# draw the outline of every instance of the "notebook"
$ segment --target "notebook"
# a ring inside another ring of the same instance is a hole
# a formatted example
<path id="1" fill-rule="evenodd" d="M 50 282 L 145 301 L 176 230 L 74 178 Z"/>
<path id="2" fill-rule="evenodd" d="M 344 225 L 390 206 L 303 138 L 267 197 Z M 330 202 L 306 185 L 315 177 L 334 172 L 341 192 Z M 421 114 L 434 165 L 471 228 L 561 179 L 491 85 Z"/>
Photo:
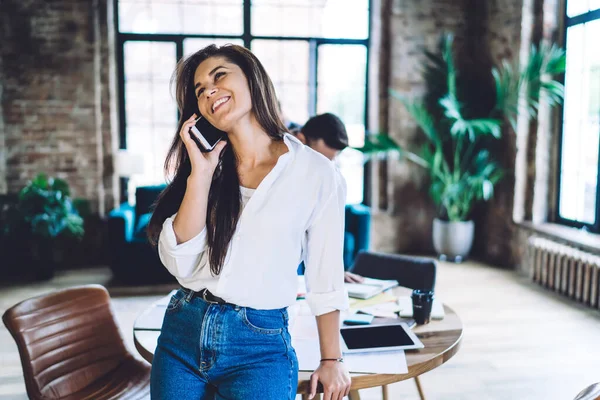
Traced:
<path id="1" fill-rule="evenodd" d="M 382 280 L 370 278 L 364 278 L 363 283 L 345 283 L 345 287 L 350 297 L 361 299 L 367 299 L 372 297 L 384 291 L 399 285 L 396 280 Z"/>

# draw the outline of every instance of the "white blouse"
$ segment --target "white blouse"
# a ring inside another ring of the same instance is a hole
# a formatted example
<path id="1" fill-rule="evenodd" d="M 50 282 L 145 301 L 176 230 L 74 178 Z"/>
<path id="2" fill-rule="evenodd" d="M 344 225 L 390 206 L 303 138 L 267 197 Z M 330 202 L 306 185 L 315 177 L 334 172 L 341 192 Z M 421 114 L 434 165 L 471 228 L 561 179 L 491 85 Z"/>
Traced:
<path id="1" fill-rule="evenodd" d="M 320 154 L 306 146 L 290 134 L 285 134 L 284 142 L 290 150 L 279 158 L 275 166 L 253 193 L 243 191 L 242 195 L 251 196 L 243 209 L 229 247 L 221 273 L 218 277 L 213 277 L 208 263 L 207 238 L 206 228 L 195 237 L 186 242 L 177 244 L 173 226 L 174 215 L 165 220 L 159 239 L 158 249 L 161 261 L 182 286 L 195 291 L 207 288 L 214 294 L 233 304 L 258 309 L 273 309 L 286 307 L 295 303 L 297 291 L 297 268 L 301 261 L 305 262 L 306 298 L 314 316 L 348 308 L 348 296 L 344 287 L 343 244 L 345 204 L 345 185 L 334 164 Z"/>

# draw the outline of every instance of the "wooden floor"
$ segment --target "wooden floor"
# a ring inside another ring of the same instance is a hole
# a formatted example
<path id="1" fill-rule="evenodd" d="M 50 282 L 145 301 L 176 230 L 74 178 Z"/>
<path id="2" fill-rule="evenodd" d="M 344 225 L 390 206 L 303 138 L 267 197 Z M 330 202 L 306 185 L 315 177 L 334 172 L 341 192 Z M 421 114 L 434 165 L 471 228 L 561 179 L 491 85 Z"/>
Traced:
<path id="1" fill-rule="evenodd" d="M 513 272 L 500 270 L 477 263 L 468 262 L 460 265 L 439 263 L 437 296 L 456 310 L 463 320 L 465 328 L 462 346 L 457 355 L 443 366 L 422 376 L 421 380 L 428 400 L 554 400 L 572 400 L 580 390 L 592 383 L 600 381 L 600 313 L 553 294 L 530 283 Z M 42 284 L 0 288 L 0 312 L 18 301 L 57 288 L 87 283 L 108 283 L 109 271 L 101 268 L 60 274 L 52 281 Z M 3 325 L 0 329 L 0 400 L 19 400 L 26 397 L 17 348 Z M 135 354 L 132 339 L 132 326 L 136 315 L 150 303 L 168 292 L 167 287 L 152 295 L 124 295 L 123 291 L 116 288 L 110 291 L 118 321 L 129 346 Z M 419 399 L 413 380 L 390 385 L 390 398 L 406 400 Z M 380 389 L 361 391 L 362 399 L 381 399 Z"/>

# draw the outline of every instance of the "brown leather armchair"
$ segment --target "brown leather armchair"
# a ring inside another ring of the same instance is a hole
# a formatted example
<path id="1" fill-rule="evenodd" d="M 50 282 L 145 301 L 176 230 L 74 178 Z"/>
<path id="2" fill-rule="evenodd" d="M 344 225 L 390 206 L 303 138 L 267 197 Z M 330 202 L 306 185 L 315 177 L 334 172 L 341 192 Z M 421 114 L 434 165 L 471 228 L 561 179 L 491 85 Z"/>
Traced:
<path id="1" fill-rule="evenodd" d="M 116 399 L 149 399 L 150 365 L 133 357 L 126 347 L 116 324 L 110 304 L 110 297 L 105 288 L 99 285 L 88 285 L 58 291 L 26 300 L 8 309 L 3 316 L 3 321 L 17 343 L 23 369 L 27 392 L 31 399 L 91 400 Z"/>

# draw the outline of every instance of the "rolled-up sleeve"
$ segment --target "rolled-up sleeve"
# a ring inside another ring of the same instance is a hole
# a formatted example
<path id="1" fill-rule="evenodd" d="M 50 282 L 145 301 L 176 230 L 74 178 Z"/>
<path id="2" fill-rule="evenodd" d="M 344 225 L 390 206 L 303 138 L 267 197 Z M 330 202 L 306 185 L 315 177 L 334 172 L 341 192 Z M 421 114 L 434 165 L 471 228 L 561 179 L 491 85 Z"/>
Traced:
<path id="1" fill-rule="evenodd" d="M 315 210 L 314 216 L 306 232 L 305 275 L 307 290 L 306 299 L 313 315 L 317 316 L 337 310 L 344 310 L 349 307 L 348 296 L 344 283 L 343 251 L 345 192 L 343 182 L 343 177 L 334 171 L 330 179 L 326 180 Z"/>
<path id="2" fill-rule="evenodd" d="M 173 227 L 173 223 L 176 213 L 171 217 L 167 218 L 163 224 L 158 243 L 158 251 L 160 259 L 163 264 L 171 274 L 177 278 L 188 278 L 194 274 L 198 269 L 202 254 L 206 251 L 207 245 L 207 238 L 206 227 L 197 235 L 191 239 L 183 243 L 178 244 Z"/>

